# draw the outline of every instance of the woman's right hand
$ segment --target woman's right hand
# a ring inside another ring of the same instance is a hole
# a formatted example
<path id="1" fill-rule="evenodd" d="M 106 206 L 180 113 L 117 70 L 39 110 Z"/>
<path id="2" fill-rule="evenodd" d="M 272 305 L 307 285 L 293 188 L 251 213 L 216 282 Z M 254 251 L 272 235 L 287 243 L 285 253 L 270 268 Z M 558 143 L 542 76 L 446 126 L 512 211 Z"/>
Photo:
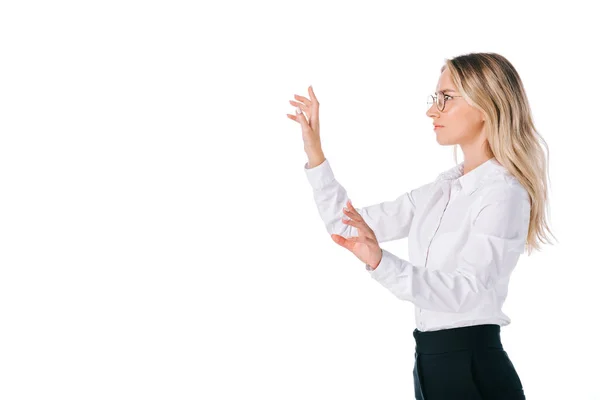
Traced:
<path id="1" fill-rule="evenodd" d="M 300 123 L 302 130 L 302 136 L 305 148 L 319 146 L 321 145 L 320 137 L 319 118 L 319 104 L 311 85 L 308 89 L 310 99 L 298 95 L 294 95 L 297 101 L 290 100 L 291 105 L 296 106 L 296 115 L 287 114 L 288 118 Z M 307 116 L 303 115 L 303 111 Z"/>

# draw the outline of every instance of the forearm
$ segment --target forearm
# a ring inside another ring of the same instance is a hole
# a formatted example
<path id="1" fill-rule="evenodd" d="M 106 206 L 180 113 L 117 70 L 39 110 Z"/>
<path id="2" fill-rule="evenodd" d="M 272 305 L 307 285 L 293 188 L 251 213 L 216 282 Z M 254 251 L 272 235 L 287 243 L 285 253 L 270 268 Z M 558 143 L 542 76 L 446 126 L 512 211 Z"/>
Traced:
<path id="1" fill-rule="evenodd" d="M 484 286 L 480 278 L 459 268 L 451 272 L 446 272 L 439 270 L 430 270 L 426 268 L 416 266 L 406 260 L 401 259 L 393 254 L 382 249 L 382 258 L 377 265 L 376 269 L 370 268 L 371 276 L 399 299 L 409 301 L 421 308 L 437 311 L 457 313 L 466 312 L 475 309 L 493 288 Z"/>
<path id="2" fill-rule="evenodd" d="M 309 169 L 317 166 L 324 162 L 325 157 L 320 144 L 317 144 L 309 146 L 305 146 L 305 151 L 308 157 L 308 167 Z"/>

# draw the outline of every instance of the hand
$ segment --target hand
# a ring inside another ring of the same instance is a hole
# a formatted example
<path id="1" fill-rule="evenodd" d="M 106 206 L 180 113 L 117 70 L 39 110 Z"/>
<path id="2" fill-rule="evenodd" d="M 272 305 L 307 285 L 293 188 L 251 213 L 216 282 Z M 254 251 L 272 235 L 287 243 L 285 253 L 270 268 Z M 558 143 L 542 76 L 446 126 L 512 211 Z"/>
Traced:
<path id="1" fill-rule="evenodd" d="M 331 236 L 336 243 L 349 250 L 363 262 L 374 268 L 378 266 L 382 257 L 382 250 L 379 245 L 374 233 L 357 211 L 353 207 L 350 200 L 347 201 L 348 210 L 344 209 L 344 213 L 350 218 L 346 220 L 342 218 L 343 223 L 356 227 L 358 231 L 358 236 L 347 238 L 333 233 Z"/>
<path id="2" fill-rule="evenodd" d="M 293 95 L 298 101 L 289 100 L 289 102 L 294 106 L 296 106 L 296 116 L 287 113 L 288 118 L 300 123 L 302 128 L 302 136 L 304 143 L 304 148 L 309 147 L 320 146 L 321 143 L 320 138 L 319 115 L 319 103 L 311 86 L 308 87 L 310 99 L 297 95 Z M 303 113 L 306 113 L 306 119 Z"/>

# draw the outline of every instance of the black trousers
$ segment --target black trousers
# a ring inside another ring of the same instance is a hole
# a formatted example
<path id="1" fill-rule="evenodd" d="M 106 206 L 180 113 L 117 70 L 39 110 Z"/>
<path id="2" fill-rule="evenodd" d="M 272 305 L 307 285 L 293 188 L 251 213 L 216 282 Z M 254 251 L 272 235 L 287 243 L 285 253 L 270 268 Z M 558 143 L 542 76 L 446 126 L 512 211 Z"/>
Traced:
<path id="1" fill-rule="evenodd" d="M 522 383 L 513 364 L 501 343 L 499 325 L 486 324 L 472 326 L 421 332 L 417 328 L 412 332 L 416 342 L 415 361 L 413 372 L 415 397 L 418 400 L 482 400 L 497 399 L 508 400 L 525 399 Z"/>

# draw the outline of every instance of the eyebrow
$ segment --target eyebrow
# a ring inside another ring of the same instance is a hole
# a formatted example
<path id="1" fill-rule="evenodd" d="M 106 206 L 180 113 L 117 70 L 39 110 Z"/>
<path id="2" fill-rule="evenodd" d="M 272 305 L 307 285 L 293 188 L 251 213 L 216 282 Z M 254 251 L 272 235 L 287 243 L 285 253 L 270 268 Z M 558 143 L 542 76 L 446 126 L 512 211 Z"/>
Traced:
<path id="1" fill-rule="evenodd" d="M 452 92 L 456 93 L 456 91 L 452 89 L 444 89 L 442 90 L 438 91 L 443 93 L 446 92 Z"/>

